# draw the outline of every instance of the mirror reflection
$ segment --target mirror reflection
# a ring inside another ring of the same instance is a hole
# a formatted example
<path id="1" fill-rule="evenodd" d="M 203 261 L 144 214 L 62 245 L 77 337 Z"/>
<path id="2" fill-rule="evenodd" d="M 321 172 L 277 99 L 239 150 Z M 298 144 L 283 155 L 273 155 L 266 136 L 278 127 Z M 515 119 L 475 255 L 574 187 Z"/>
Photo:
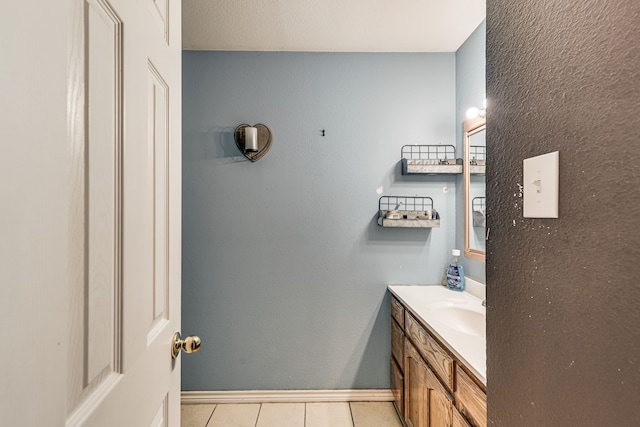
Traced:
<path id="1" fill-rule="evenodd" d="M 485 180 L 486 158 L 486 122 L 484 118 L 480 117 L 475 119 L 465 121 L 464 130 L 464 172 L 465 194 L 465 257 L 480 261 L 485 261 L 486 245 L 486 184 Z"/>

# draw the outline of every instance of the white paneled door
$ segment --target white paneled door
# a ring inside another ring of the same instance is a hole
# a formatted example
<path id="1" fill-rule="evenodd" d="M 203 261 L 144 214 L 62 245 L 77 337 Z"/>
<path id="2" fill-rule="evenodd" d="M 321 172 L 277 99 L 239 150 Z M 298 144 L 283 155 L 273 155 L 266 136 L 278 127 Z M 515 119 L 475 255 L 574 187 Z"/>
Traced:
<path id="1" fill-rule="evenodd" d="M 180 330 L 181 176 L 181 2 L 176 0 L 66 0 L 53 6 L 40 2 L 19 2 L 2 8 L 2 86 L 7 88 L 3 107 L 2 198 L 6 206 L 0 219 L 2 229 L 3 335 L 13 339 L 13 350 L 1 361 L 0 414 L 9 424 L 48 426 L 179 426 L 180 358 L 171 358 L 172 336 Z"/>
<path id="2" fill-rule="evenodd" d="M 78 41 L 70 46 L 70 110 L 70 138 L 74 154 L 71 239 L 70 328 L 67 386 L 67 425 L 114 426 L 177 426 L 179 422 L 179 361 L 171 358 L 170 345 L 173 334 L 180 326 L 180 190 L 181 159 L 180 110 L 181 87 L 180 2 L 173 0 L 85 0 L 76 2 L 72 11 L 72 39 Z"/>

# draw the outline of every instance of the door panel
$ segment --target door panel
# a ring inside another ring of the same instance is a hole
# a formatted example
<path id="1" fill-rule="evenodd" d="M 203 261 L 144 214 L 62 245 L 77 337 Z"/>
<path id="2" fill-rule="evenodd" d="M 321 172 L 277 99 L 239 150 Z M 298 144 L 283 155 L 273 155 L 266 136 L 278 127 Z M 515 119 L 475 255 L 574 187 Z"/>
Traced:
<path id="1" fill-rule="evenodd" d="M 170 355 L 172 334 L 180 328 L 181 54 L 180 2 L 176 0 L 67 0 L 60 2 L 15 2 L 0 14 L 0 32 L 5 43 L 0 44 L 3 103 L 0 107 L 6 126 L 0 127 L 3 154 L 0 158 L 0 194 L 4 204 L 0 220 L 0 281 L 6 285 L 0 303 L 6 321 L 0 323 L 3 336 L 10 337 L 12 348 L 5 353 L 1 370 L 0 413 L 4 419 L 31 426 L 128 426 L 179 426 L 180 359 L 173 361 Z"/>
<path id="2" fill-rule="evenodd" d="M 70 337 L 67 425 L 111 426 L 116 425 L 179 426 L 179 391 L 180 359 L 171 360 L 171 340 L 174 332 L 180 329 L 180 234 L 181 90 L 180 1 L 73 0 L 73 33 L 70 57 L 70 135 L 74 149 L 72 213 L 72 238 L 73 256 L 70 261 L 72 314 Z"/>
<path id="3" fill-rule="evenodd" d="M 68 412 L 77 407 L 81 401 L 92 402 L 99 398 L 120 373 L 122 356 L 121 314 L 122 274 L 122 131 L 122 79 L 121 64 L 123 59 L 122 22 L 108 2 L 83 2 L 77 26 L 82 29 L 82 37 L 76 41 L 75 48 L 79 51 L 74 60 L 80 62 L 72 69 L 78 72 L 72 87 L 71 132 L 73 139 L 73 162 L 70 237 L 72 251 L 69 266 L 71 277 L 69 285 L 70 307 L 70 338 L 67 394 Z"/>
<path id="4" fill-rule="evenodd" d="M 158 29 L 164 40 L 168 43 L 169 41 L 169 24 L 168 20 L 169 14 L 169 0 L 147 0 L 150 10 Z"/>
<path id="5" fill-rule="evenodd" d="M 149 144 L 153 151 L 153 161 L 154 169 L 153 176 L 154 198 L 153 203 L 154 251 L 154 271 L 152 295 L 153 305 L 150 330 L 148 334 L 148 341 L 152 340 L 157 332 L 163 329 L 169 318 L 169 309 L 168 304 L 170 295 L 168 270 L 169 262 L 169 199 L 169 154 L 168 134 L 169 124 L 168 85 L 161 76 L 159 71 L 149 61 L 147 70 L 148 76 L 148 85 L 147 124 Z"/>
<path id="6" fill-rule="evenodd" d="M 168 395 L 166 395 L 162 402 L 162 404 L 152 422 L 150 427 L 167 427 L 168 403 Z"/>

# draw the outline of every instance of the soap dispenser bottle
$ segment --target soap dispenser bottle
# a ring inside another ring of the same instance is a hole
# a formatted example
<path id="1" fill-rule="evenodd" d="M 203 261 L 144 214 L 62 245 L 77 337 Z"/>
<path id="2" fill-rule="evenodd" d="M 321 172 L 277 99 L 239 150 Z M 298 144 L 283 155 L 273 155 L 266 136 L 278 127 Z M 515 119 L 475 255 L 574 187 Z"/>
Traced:
<path id="1" fill-rule="evenodd" d="M 447 275 L 446 274 L 447 287 L 452 290 L 459 291 L 463 291 L 465 286 L 465 282 L 463 266 L 458 263 L 458 258 L 460 255 L 460 250 L 456 249 L 452 249 L 452 255 L 451 260 L 448 266 Z"/>

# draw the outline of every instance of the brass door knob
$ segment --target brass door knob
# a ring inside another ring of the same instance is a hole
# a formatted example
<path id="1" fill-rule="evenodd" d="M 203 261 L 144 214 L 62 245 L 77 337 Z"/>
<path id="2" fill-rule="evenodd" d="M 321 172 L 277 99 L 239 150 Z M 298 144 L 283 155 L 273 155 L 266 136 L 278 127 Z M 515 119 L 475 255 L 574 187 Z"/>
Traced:
<path id="1" fill-rule="evenodd" d="M 185 351 L 187 353 L 193 353 L 198 351 L 201 345 L 201 339 L 197 336 L 188 336 L 183 340 L 179 332 L 176 332 L 173 337 L 172 352 L 172 358 L 175 359 L 179 354 L 181 350 Z"/>

